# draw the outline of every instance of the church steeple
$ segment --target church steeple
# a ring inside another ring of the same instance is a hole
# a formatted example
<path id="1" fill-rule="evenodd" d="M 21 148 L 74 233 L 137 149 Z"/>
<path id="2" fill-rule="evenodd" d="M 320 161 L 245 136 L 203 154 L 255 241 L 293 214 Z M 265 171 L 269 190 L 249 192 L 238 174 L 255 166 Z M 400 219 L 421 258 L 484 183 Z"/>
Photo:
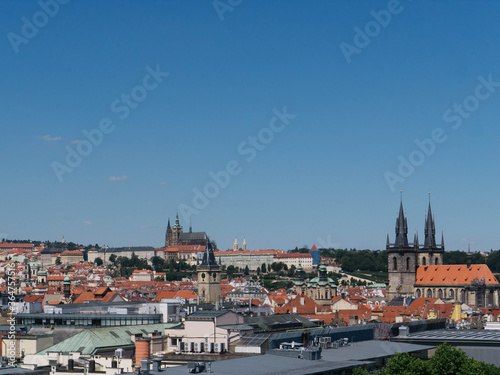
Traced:
<path id="1" fill-rule="evenodd" d="M 435 225 L 432 213 L 431 207 L 430 196 L 430 192 L 429 195 L 429 202 L 428 211 L 425 222 L 425 232 L 424 248 L 427 249 L 431 249 L 436 248 L 435 229 Z"/>
<path id="2" fill-rule="evenodd" d="M 236 237 L 233 245 L 233 251 L 238 251 L 239 249 L 239 245 L 237 239 Z"/>
<path id="3" fill-rule="evenodd" d="M 174 226 L 175 229 L 180 229 L 183 227 L 180 224 L 178 215 L 178 211 L 176 214 L 176 220 Z"/>
<path id="4" fill-rule="evenodd" d="M 170 218 L 168 218 L 168 221 L 167 230 L 170 230 L 171 229 Z"/>
<path id="5" fill-rule="evenodd" d="M 395 247 L 408 247 L 408 240 L 407 235 L 408 231 L 407 224 L 407 220 L 405 216 L 402 201 L 402 191 L 401 193 L 401 197 L 399 213 L 398 217 L 396 221 L 396 229 L 395 227 L 396 234 Z"/>

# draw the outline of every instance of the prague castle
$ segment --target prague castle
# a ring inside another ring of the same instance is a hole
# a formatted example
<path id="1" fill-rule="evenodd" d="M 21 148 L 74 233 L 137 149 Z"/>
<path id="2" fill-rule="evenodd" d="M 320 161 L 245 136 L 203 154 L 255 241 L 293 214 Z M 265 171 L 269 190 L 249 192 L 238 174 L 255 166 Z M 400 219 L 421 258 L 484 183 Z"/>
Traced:
<path id="1" fill-rule="evenodd" d="M 180 224 L 178 214 L 177 214 L 174 226 L 172 228 L 170 223 L 170 219 L 168 219 L 168 222 L 165 240 L 165 248 L 174 246 L 191 245 L 195 245 L 206 246 L 208 242 L 208 238 L 205 232 L 192 232 L 192 228 L 191 225 L 188 233 L 183 233 L 183 228 Z"/>

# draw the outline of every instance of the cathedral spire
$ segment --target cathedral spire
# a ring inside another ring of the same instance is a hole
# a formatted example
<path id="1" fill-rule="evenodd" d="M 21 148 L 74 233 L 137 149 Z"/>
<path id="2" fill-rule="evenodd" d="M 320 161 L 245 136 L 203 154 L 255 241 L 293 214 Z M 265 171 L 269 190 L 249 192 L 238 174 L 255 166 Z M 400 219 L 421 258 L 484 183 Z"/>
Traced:
<path id="1" fill-rule="evenodd" d="M 432 213 L 430 197 L 430 192 L 429 194 L 429 201 L 428 212 L 426 216 L 424 234 L 425 232 L 424 248 L 429 249 L 431 249 L 436 248 L 435 229 L 435 224 L 434 219 Z"/>
<path id="2" fill-rule="evenodd" d="M 444 231 L 442 231 L 442 235 L 441 244 L 442 249 L 444 249 Z"/>
<path id="3" fill-rule="evenodd" d="M 170 218 L 168 218 L 168 221 L 167 230 L 170 229 L 171 229 Z"/>
<path id="4" fill-rule="evenodd" d="M 407 221 L 404 212 L 402 200 L 402 190 L 401 192 L 401 199 L 400 204 L 399 215 L 396 221 L 396 226 L 395 230 L 396 232 L 396 236 L 395 247 L 408 247 L 408 243 L 407 232 L 408 234 Z"/>
<path id="5" fill-rule="evenodd" d="M 180 224 L 179 219 L 178 212 L 177 210 L 176 216 L 176 220 L 174 226 L 174 228 L 179 229 L 183 228 L 182 227 Z"/>

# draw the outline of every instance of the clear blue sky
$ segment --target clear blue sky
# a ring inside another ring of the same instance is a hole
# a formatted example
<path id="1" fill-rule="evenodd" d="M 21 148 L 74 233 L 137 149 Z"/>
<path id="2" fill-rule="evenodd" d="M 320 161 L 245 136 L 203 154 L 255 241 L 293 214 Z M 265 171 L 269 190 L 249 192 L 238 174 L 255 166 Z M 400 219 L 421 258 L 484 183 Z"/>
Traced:
<path id="1" fill-rule="evenodd" d="M 49 0 L 45 11 L 36 1 L 4 1 L 0 1 L 0 93 L 1 237 L 52 240 L 65 236 L 68 241 L 115 246 L 162 245 L 168 217 L 174 219 L 177 208 L 193 207 L 193 189 L 213 188 L 210 173 L 224 170 L 230 161 L 238 162 L 237 171 L 204 208 L 191 215 L 194 231 L 206 231 L 222 249 L 231 248 L 235 237 L 246 238 L 250 249 L 322 245 L 352 248 L 384 248 L 387 231 L 394 240 L 394 226 L 401 188 L 411 237 L 416 227 L 422 236 L 429 190 L 438 232 L 444 231 L 447 249 L 483 250 L 500 248 L 499 148 L 500 120 L 500 26 L 498 1 L 402 1 L 398 4 L 385 1 L 243 1 L 229 10 L 227 0 L 213 1 L 70 1 L 57 7 Z M 111 120 L 101 142 L 68 173 L 67 148 L 85 150 L 83 131 L 97 130 L 102 119 Z M 440 141 L 428 155 L 421 154 L 414 140 L 428 139 L 441 128 Z M 290 117 L 285 127 L 279 119 L 271 123 L 281 132 L 269 130 L 272 118 L 285 107 Z M 413 151 L 414 171 L 399 175 L 400 157 L 408 161 Z M 273 140 L 257 149 L 248 140 L 259 135 Z M 132 101 L 126 114 L 122 94 L 145 100 Z M 152 69 L 170 73 L 156 73 L 156 80 L 146 77 Z M 58 179 L 53 166 L 67 168 Z M 387 171 L 397 177 L 389 187 Z M 183 212 L 180 217 L 186 231 L 189 225 Z M 372 35 L 363 38 L 356 29 Z M 468 107 L 460 113 L 455 104 Z"/>

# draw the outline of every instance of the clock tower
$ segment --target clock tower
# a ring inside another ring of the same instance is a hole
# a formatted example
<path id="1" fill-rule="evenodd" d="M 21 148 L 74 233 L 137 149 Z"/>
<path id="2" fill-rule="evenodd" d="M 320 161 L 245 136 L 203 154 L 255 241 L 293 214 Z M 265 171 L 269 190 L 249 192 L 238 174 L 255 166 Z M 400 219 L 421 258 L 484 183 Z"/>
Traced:
<path id="1" fill-rule="evenodd" d="M 212 243 L 208 239 L 202 262 L 197 266 L 198 284 L 198 295 L 201 303 L 212 303 L 219 302 L 221 298 L 221 266 L 216 262 Z"/>

